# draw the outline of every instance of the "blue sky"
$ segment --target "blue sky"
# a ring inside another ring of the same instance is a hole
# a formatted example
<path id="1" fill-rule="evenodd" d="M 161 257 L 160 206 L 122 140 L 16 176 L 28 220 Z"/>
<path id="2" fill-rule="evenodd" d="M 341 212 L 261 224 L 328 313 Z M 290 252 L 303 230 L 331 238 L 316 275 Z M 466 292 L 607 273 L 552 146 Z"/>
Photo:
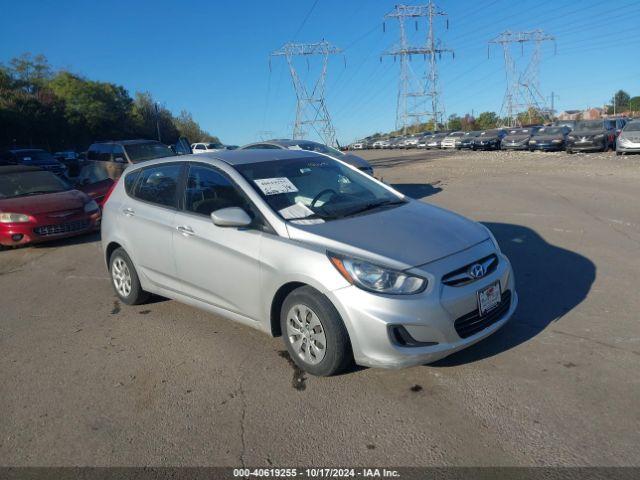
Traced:
<path id="1" fill-rule="evenodd" d="M 380 62 L 380 53 L 397 42 L 397 26 L 388 20 L 385 33 L 382 28 L 383 15 L 393 9 L 395 1 L 369 0 L 196 1 L 154 0 L 134 1 L 0 0 L 0 11 L 4 20 L 0 29 L 0 63 L 24 52 L 44 53 L 55 67 L 65 68 L 90 78 L 122 84 L 131 92 L 148 90 L 172 111 L 189 110 L 205 129 L 231 144 L 243 144 L 257 139 L 262 131 L 271 131 L 275 137 L 290 137 L 294 117 L 295 99 L 284 59 L 273 59 L 269 68 L 269 53 L 289 41 L 311 42 L 325 39 L 346 50 L 330 62 L 327 83 L 327 104 L 342 144 L 374 132 L 394 129 L 399 66 L 389 57 Z M 447 114 L 500 110 L 505 88 L 502 54 L 495 46 L 487 59 L 487 42 L 504 30 L 542 29 L 557 37 L 557 54 L 551 45 L 544 49 L 539 81 L 544 95 L 556 94 L 556 110 L 603 105 L 619 87 L 640 96 L 640 0 L 595 1 L 539 0 L 442 0 L 436 3 L 449 14 L 449 31 L 443 22 L 436 23 L 443 43 L 456 51 L 455 60 L 443 58 L 439 65 L 442 98 Z M 315 74 L 313 67 L 299 66 L 303 76 Z M 421 25 L 417 35 L 426 34 Z"/>

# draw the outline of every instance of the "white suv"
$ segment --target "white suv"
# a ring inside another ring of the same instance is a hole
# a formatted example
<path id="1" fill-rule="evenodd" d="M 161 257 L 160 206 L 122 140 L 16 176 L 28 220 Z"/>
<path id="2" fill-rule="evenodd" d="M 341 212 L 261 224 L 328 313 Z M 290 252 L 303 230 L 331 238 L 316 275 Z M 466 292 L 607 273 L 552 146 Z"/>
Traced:
<path id="1" fill-rule="evenodd" d="M 211 152 L 215 152 L 223 150 L 226 150 L 226 148 L 223 144 L 219 143 L 211 142 L 213 143 L 206 143 L 203 142 L 199 143 L 195 143 L 190 146 L 194 154 L 198 154 Z"/>

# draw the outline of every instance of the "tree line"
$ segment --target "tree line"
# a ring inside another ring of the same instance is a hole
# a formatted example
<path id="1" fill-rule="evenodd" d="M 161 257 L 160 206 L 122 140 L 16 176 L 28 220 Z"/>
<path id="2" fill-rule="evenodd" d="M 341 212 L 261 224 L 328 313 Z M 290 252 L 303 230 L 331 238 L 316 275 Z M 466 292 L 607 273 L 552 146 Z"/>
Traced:
<path id="1" fill-rule="evenodd" d="M 140 138 L 157 139 L 159 130 L 161 140 L 166 144 L 175 143 L 181 135 L 192 141 L 220 141 L 202 128 L 185 109 L 177 116 L 158 103 L 149 92 L 138 92 L 132 97 L 124 87 L 113 83 L 92 80 L 63 69 L 54 70 L 43 55 L 33 56 L 27 53 L 12 59 L 6 64 L 0 64 L 0 149 L 14 146 L 39 147 L 53 151 L 69 149 L 84 150 L 94 141 Z"/>

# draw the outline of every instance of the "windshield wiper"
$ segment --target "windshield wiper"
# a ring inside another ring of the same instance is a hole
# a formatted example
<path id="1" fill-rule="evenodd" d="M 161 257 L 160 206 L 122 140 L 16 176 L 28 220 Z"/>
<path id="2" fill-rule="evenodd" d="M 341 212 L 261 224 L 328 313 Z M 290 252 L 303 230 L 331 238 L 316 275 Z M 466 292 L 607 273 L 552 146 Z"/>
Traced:
<path id="1" fill-rule="evenodd" d="M 398 199 L 396 200 L 386 200 L 375 202 L 368 203 L 361 207 L 345 214 L 343 217 L 355 215 L 376 209 L 382 207 L 402 204 L 406 203 L 404 200 Z"/>

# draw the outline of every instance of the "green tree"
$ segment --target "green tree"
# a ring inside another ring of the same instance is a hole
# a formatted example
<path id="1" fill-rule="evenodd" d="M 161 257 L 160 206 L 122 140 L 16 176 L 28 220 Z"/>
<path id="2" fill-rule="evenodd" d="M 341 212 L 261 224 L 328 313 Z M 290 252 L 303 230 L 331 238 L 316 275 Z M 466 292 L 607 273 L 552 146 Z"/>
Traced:
<path id="1" fill-rule="evenodd" d="M 630 95 L 626 91 L 622 90 L 618 90 L 614 95 L 611 100 L 611 106 L 607 110 L 611 109 L 611 113 L 623 112 L 629 110 Z"/>
<path id="2" fill-rule="evenodd" d="M 462 130 L 462 120 L 457 114 L 453 114 L 448 117 L 448 121 L 447 123 L 448 129 L 458 131 Z"/>
<path id="3" fill-rule="evenodd" d="M 640 96 L 635 96 L 631 98 L 630 97 L 629 105 L 629 109 L 633 112 L 640 112 Z"/>
<path id="4" fill-rule="evenodd" d="M 219 142 L 218 138 L 203 130 L 200 126 L 192 117 L 191 113 L 184 110 L 174 119 L 174 121 L 180 136 L 186 137 L 191 142 Z"/>
<path id="5" fill-rule="evenodd" d="M 486 111 L 488 112 L 483 112 L 479 114 L 476 120 L 476 124 L 478 129 L 483 130 L 494 128 L 497 126 L 499 120 L 498 115 L 494 112 L 490 112 Z"/>

